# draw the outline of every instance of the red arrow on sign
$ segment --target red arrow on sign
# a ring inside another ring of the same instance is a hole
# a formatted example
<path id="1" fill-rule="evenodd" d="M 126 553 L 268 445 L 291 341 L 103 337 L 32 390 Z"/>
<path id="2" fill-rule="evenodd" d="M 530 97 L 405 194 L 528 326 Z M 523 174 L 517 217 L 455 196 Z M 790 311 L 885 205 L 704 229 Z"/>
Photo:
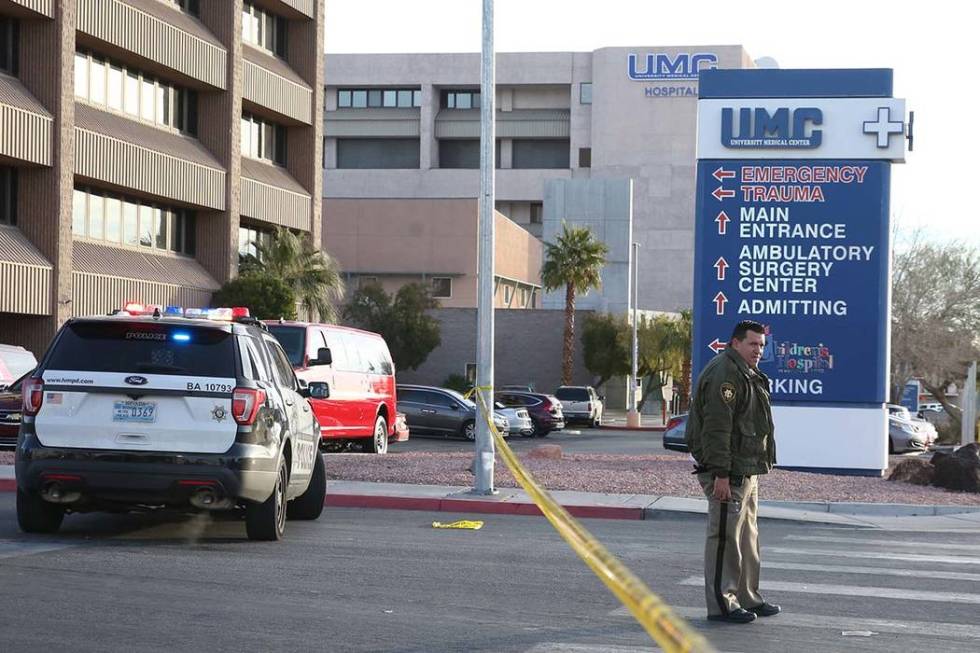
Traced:
<path id="1" fill-rule="evenodd" d="M 724 211 L 721 211 L 716 218 L 715 221 L 718 225 L 718 235 L 725 235 L 727 230 L 726 226 L 730 219 Z"/>
<path id="2" fill-rule="evenodd" d="M 724 305 L 729 301 L 723 292 L 719 291 L 713 300 L 716 304 L 716 315 L 724 315 Z"/>
<path id="3" fill-rule="evenodd" d="M 736 175 L 735 171 L 730 170 L 726 170 L 722 167 L 720 167 L 714 171 L 712 176 L 720 182 L 728 178 L 734 178 Z"/>
<path id="4" fill-rule="evenodd" d="M 721 187 L 717 187 L 711 194 L 719 201 L 725 198 L 731 198 L 735 196 L 735 190 L 726 190 Z"/>
<path id="5" fill-rule="evenodd" d="M 731 266 L 727 262 L 723 257 L 719 257 L 719 259 L 715 263 L 713 267 L 715 267 L 717 272 L 717 280 L 721 281 L 725 280 L 726 273 L 726 269 Z"/>
<path id="6" fill-rule="evenodd" d="M 727 344 L 723 342 L 720 342 L 716 337 L 713 342 L 708 345 L 709 349 L 716 353 L 723 350 L 727 347 Z"/>

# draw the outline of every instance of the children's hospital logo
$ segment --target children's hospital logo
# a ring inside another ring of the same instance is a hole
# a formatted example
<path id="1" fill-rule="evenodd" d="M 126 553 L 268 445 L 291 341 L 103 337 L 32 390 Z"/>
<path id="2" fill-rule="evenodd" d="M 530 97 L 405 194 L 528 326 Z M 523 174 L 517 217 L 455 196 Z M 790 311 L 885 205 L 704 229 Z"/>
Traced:
<path id="1" fill-rule="evenodd" d="M 834 368 L 834 356 L 830 348 L 823 343 L 809 344 L 790 342 L 777 342 L 770 340 L 766 348 L 772 350 L 769 361 L 775 360 L 779 372 L 812 373 L 821 373 Z M 764 351 L 763 360 L 767 358 Z"/>

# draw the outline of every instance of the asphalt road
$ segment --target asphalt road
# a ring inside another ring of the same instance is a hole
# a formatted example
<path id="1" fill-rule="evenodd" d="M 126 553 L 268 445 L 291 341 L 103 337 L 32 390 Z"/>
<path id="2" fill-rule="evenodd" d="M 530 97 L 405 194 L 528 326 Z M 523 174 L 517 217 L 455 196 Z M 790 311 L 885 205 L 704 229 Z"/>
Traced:
<path id="1" fill-rule="evenodd" d="M 541 444 L 557 444 L 561 446 L 564 453 L 603 453 L 629 455 L 652 454 L 662 454 L 666 451 L 662 446 L 662 432 L 596 429 L 574 426 L 561 431 L 553 431 L 543 438 L 528 438 L 517 435 L 512 436 L 507 439 L 509 446 L 517 452 L 527 451 Z M 422 451 L 439 452 L 472 451 L 474 446 L 471 442 L 458 438 L 448 438 L 419 435 L 412 433 L 408 441 L 403 443 L 391 443 L 389 451 L 393 453 Z"/>
<path id="2" fill-rule="evenodd" d="M 489 515 L 480 531 L 432 530 L 432 520 L 449 521 L 455 514 L 328 508 L 318 522 L 290 522 L 284 543 L 249 543 L 242 522 L 148 516 L 70 515 L 58 537 L 22 536 L 15 527 L 12 492 L 0 497 L 0 651 L 266 651 L 273 650 L 530 653 L 604 651 L 623 653 L 657 650 L 647 635 L 542 518 Z M 705 621 L 701 582 L 703 517 L 679 516 L 646 522 L 585 520 L 586 526 L 721 651 L 977 651 L 980 645 L 976 616 L 980 597 L 980 546 L 975 534 L 886 532 L 762 522 L 765 594 L 786 609 L 783 614 L 748 625 L 728 625 Z"/>

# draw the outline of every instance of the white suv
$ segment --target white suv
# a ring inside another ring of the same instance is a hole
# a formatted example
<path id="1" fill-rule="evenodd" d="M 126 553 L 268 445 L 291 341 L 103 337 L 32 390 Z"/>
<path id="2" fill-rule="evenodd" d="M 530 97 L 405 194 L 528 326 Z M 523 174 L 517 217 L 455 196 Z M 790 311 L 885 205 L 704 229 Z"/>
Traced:
<path id="1" fill-rule="evenodd" d="M 24 532 L 55 532 L 68 512 L 166 507 L 187 510 L 244 509 L 247 533 L 250 539 L 277 540 L 283 536 L 286 517 L 316 520 L 323 508 L 326 475 L 318 448 L 320 430 L 306 397 L 327 395 L 326 383 L 310 389 L 300 385 L 278 341 L 251 317 L 235 321 L 163 316 L 157 310 L 153 316 L 127 313 L 112 316 L 69 320 L 59 331 L 35 372 L 23 382 L 23 418 L 16 451 L 17 516 Z"/>
<path id="2" fill-rule="evenodd" d="M 566 423 L 583 422 L 592 427 L 600 427 L 604 408 L 602 401 L 592 386 L 561 386 L 553 393 L 561 403 Z"/>

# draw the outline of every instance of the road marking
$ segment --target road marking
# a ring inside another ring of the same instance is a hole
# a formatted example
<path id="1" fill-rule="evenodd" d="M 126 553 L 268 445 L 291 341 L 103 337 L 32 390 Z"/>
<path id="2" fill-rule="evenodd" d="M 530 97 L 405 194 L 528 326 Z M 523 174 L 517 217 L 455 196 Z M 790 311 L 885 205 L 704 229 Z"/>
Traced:
<path id="1" fill-rule="evenodd" d="M 769 547 L 763 547 L 763 553 L 770 553 L 812 556 L 824 556 L 869 559 L 879 560 L 887 562 L 895 561 L 976 565 L 980 564 L 980 558 L 962 556 L 942 556 L 910 554 L 888 551 L 855 551 Z"/>
<path id="2" fill-rule="evenodd" d="M 759 585 L 765 590 L 827 595 L 856 596 L 879 598 L 972 604 L 980 605 L 980 594 L 974 594 L 951 592 L 938 592 L 885 587 L 791 582 L 777 581 L 764 581 Z M 699 576 L 692 576 L 683 580 L 678 584 L 688 586 L 703 586 L 705 580 Z"/>
<path id="3" fill-rule="evenodd" d="M 61 550 L 78 545 L 70 544 L 46 543 L 40 542 L 24 541 L 5 539 L 0 539 L 0 559 L 17 557 Z"/>
<path id="4" fill-rule="evenodd" d="M 763 561 L 763 569 L 774 569 L 808 571 L 832 573 L 883 575 L 936 579 L 970 581 L 980 581 L 980 574 L 963 572 L 934 571 L 911 569 L 895 569 L 883 567 L 870 567 L 839 565 L 823 565 L 799 563 L 767 562 Z"/>
<path id="5" fill-rule="evenodd" d="M 980 640 L 980 626 L 967 624 L 863 618 L 835 615 L 819 615 L 784 611 L 777 616 L 760 621 L 767 627 L 779 627 L 828 629 L 836 631 L 868 631 L 909 635 L 969 640 Z M 679 607 L 675 606 L 671 608 L 676 614 L 690 620 L 706 620 L 706 609 L 702 607 Z M 629 611 L 623 606 L 609 613 L 613 617 L 631 617 Z"/>
<path id="6" fill-rule="evenodd" d="M 937 549 L 975 553 L 980 553 L 980 545 L 962 544 L 936 543 L 912 541 L 833 537 L 829 536 L 811 536 L 789 535 L 783 539 L 815 543 L 819 542 L 832 543 L 839 543 L 856 545 L 913 547 L 921 549 Z"/>
<path id="7" fill-rule="evenodd" d="M 640 647 L 636 647 L 613 645 L 593 644 L 593 643 L 584 644 L 557 642 L 545 642 L 528 649 L 526 653 L 650 653 L 663 651 L 661 648 Z"/>

